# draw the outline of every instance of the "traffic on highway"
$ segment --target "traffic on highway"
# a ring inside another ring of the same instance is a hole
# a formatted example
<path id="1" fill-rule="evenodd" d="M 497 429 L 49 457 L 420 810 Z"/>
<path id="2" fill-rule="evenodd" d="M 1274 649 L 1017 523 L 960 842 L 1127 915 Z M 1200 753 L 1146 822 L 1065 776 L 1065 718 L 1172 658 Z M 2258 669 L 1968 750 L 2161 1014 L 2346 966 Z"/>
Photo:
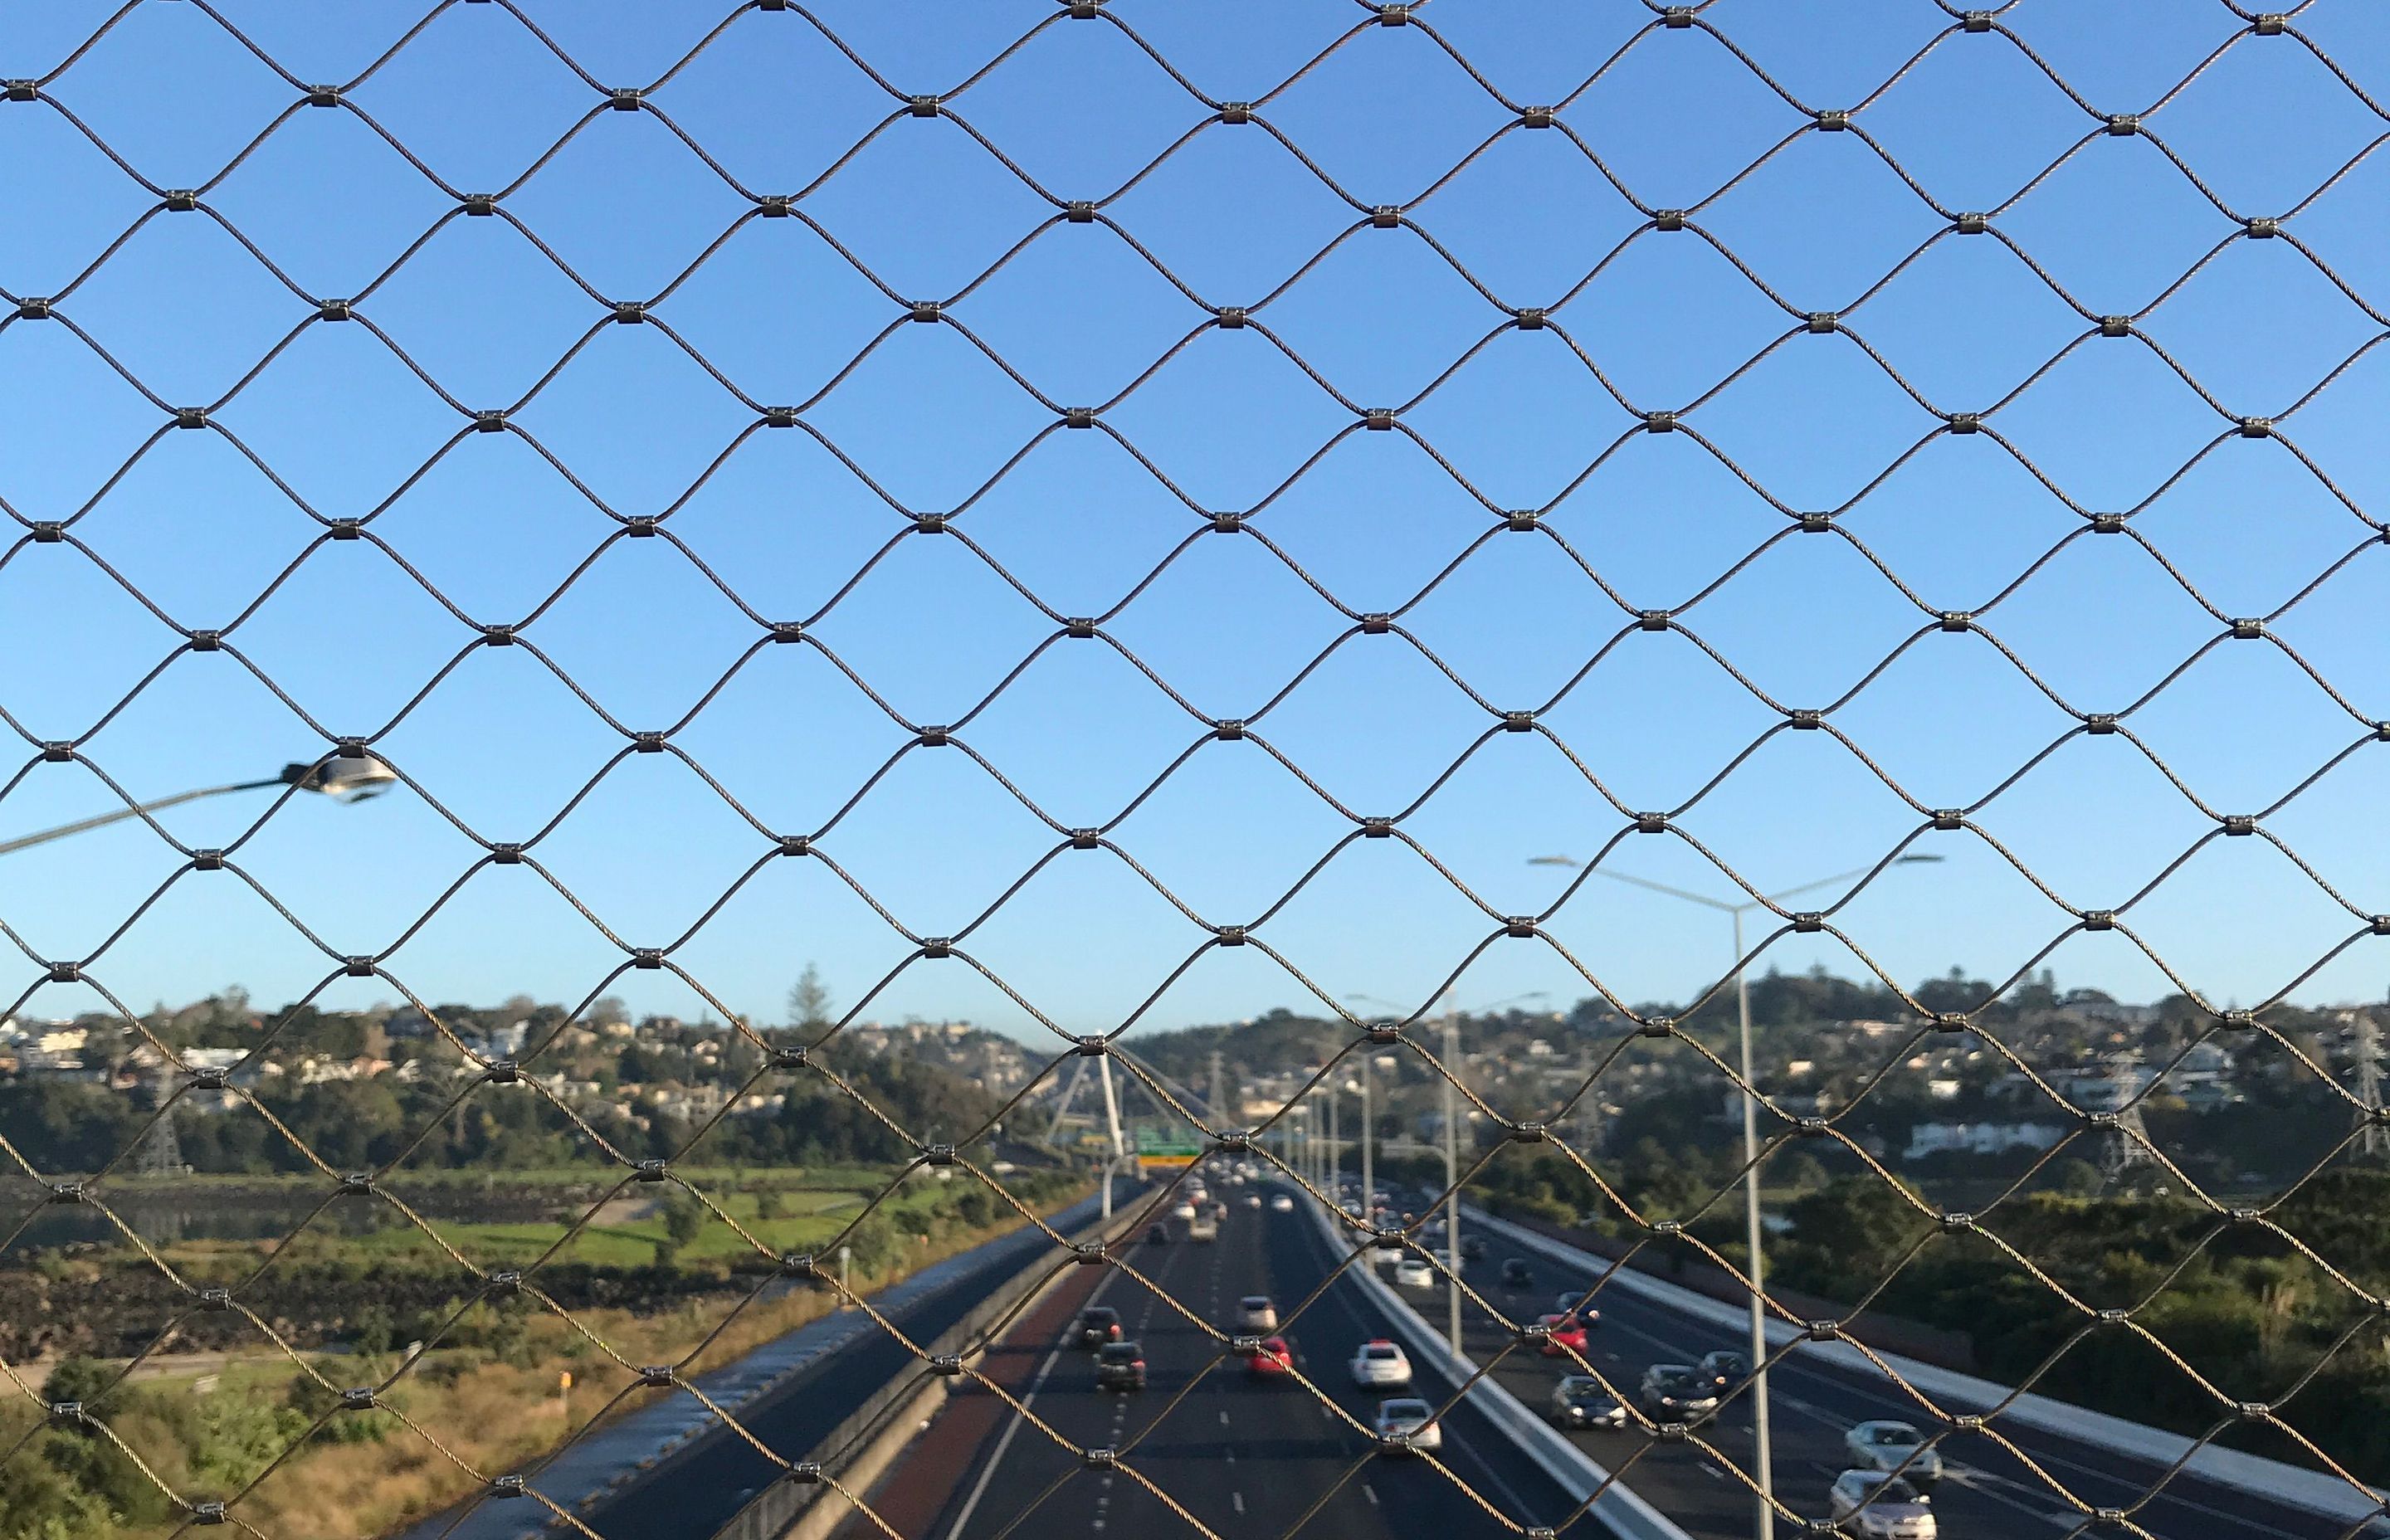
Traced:
<path id="1" fill-rule="evenodd" d="M 1254 1175 L 1252 1205 L 1183 1191 L 1124 1254 L 1136 1271 L 1111 1270 L 1048 1341 L 1024 1395 L 1029 1415 L 1009 1414 L 971 1457 L 930 1534 L 941 1540 L 994 1540 L 1048 1532 L 1420 1537 L 1551 1526 L 1580 1536 L 1609 1533 L 1543 1467 L 1413 1350 L 1420 1321 L 1397 1324 L 1365 1266 L 1439 1335 L 1446 1316 L 1445 1252 L 1385 1251 L 1351 1264 L 1315 1210 L 1316 1200 Z M 1540 1325 L 1532 1351 L 1474 1303 L 1463 1311 L 1467 1353 L 1494 1380 L 1695 1540 L 1742 1540 L 1753 1534 L 1751 1367 L 1741 1343 L 1699 1313 L 1601 1283 L 1599 1273 L 1481 1221 L 1463 1247 L 1462 1276 L 1511 1321 Z M 1934 1540 L 2079 1533 L 2091 1521 L 2022 1460 L 1984 1437 L 1930 1439 L 1931 1420 L 1902 1391 L 1799 1350 L 1770 1367 L 1776 1496 L 1796 1513 L 1859 1540 Z M 2346 1533 L 2334 1520 L 2179 1474 L 2151 1497 L 2161 1474 L 2116 1453 L 2021 1428 L 2009 1435 L 2087 1506 L 2121 1508 L 2160 1540 L 2324 1540 Z M 1427 1193 L 1383 1192 L 1381 1223 L 1401 1223 Z M 1651 1423 L 1689 1423 L 1697 1439 L 1654 1439 Z"/>
<path id="2" fill-rule="evenodd" d="M 1594 1265 L 1567 1265 L 1480 1227 L 1484 1253 L 1462 1263 L 1463 1277 L 1514 1321 L 1545 1319 L 1569 1301 L 1584 1328 L 1583 1358 L 1653 1422 L 1691 1420 L 1716 1455 L 1685 1443 L 1659 1442 L 1587 1376 L 1567 1358 L 1510 1354 L 1492 1375 L 1613 1471 L 1634 1457 L 1631 1487 L 1697 1540 L 1742 1540 L 1753 1533 L 1754 1495 L 1741 1474 L 1753 1469 L 1753 1425 L 1745 1344 L 1690 1308 L 1676 1310 L 1620 1288 L 1600 1288 Z M 1865 1540 L 1946 1540 L 2075 1532 L 2088 1521 L 2042 1477 L 1987 1436 L 1953 1434 L 1927 1444 L 1930 1419 L 1915 1400 L 1881 1376 L 1861 1376 L 1800 1347 L 1769 1367 L 1775 1495 L 1804 1518 L 1823 1519 Z M 2332 1540 L 2347 1534 L 2346 1522 L 2192 1477 L 2166 1472 L 2103 1447 L 2090 1447 L 2028 1428 L 2003 1428 L 2004 1434 L 2090 1508 L 2119 1508 L 2162 1540 Z M 1476 1362 L 1493 1361 L 1509 1335 L 1474 1307 L 1465 1313 L 1465 1343 Z M 1443 1320 L 1444 1278 L 1399 1291 L 1429 1320 Z"/>
<path id="3" fill-rule="evenodd" d="M 1484 1505 L 1523 1524 L 1561 1524 L 1575 1505 L 1467 1404 L 1446 1409 L 1454 1389 L 1429 1367 L 1410 1362 L 1356 1278 L 1329 1279 L 1338 1262 L 1314 1218 L 1276 1188 L 1261 1205 L 1228 1204 L 1211 1241 L 1192 1238 L 1186 1217 L 1168 1222 L 1163 1241 L 1142 1240 L 1126 1254 L 1138 1275 L 1112 1271 L 1047 1350 L 1024 1396 L 1029 1417 L 1009 1416 L 980 1450 L 931 1533 L 941 1540 L 996 1540 L 1009 1536 L 1290 1535 L 1337 1540 L 1512 1534 Z M 1217 1328 L 1216 1338 L 1189 1320 L 1179 1306 Z M 1056 1441 L 1107 1454 L 1082 1458 Z M 1137 1374 L 1110 1366 L 1136 1356 Z"/>

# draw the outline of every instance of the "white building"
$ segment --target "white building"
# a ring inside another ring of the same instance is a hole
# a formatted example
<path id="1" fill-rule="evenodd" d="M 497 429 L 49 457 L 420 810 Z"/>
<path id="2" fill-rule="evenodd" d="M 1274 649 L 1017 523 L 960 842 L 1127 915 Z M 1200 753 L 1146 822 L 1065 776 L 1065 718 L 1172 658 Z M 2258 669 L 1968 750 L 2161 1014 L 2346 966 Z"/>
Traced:
<path id="1" fill-rule="evenodd" d="M 2055 1146 L 2063 1136 L 2063 1130 L 2053 1124 L 2031 1122 L 2001 1123 L 1928 1122 L 1915 1125 L 1904 1158 L 1912 1161 L 1933 1154 L 1950 1153 L 1987 1156 L 2016 1149 L 2043 1149 Z"/>

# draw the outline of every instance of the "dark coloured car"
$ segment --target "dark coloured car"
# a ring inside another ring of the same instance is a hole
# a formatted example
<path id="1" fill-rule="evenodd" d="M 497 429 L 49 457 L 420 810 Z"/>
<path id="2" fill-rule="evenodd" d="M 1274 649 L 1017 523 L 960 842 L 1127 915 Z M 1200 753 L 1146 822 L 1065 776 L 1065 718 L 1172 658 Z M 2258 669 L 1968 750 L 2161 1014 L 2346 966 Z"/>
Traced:
<path id="1" fill-rule="evenodd" d="M 1472 1234 L 1464 1234 L 1461 1239 L 1459 1250 L 1464 1260 L 1481 1260 L 1485 1256 L 1487 1249 L 1485 1241 L 1481 1238 Z"/>
<path id="2" fill-rule="evenodd" d="M 1111 1307 L 1097 1306 L 1084 1310 L 1077 1326 L 1077 1341 L 1082 1347 L 1099 1349 L 1122 1339 L 1122 1327 L 1118 1312 Z"/>
<path id="3" fill-rule="evenodd" d="M 1722 1396 L 1741 1386 L 1752 1375 L 1748 1357 L 1738 1352 L 1722 1350 L 1706 1354 L 1698 1367 L 1698 1373 Z"/>
<path id="4" fill-rule="evenodd" d="M 1657 1422 L 1687 1422 L 1716 1413 L 1719 1402 L 1715 1388 L 1693 1367 L 1679 1364 L 1655 1366 L 1647 1371 L 1638 1391 L 1644 1411 Z"/>
<path id="5" fill-rule="evenodd" d="M 1512 1257 L 1504 1260 L 1500 1268 L 1500 1278 L 1504 1287 L 1513 1289 L 1533 1287 L 1535 1276 L 1530 1264 L 1523 1258 Z"/>
<path id="6" fill-rule="evenodd" d="M 1591 1375 L 1571 1375 L 1563 1377 L 1556 1385 L 1547 1408 L 1547 1418 L 1562 1428 L 1625 1428 L 1630 1419 L 1626 1408 Z"/>
<path id="7" fill-rule="evenodd" d="M 1146 1383 L 1146 1363 L 1139 1345 L 1132 1341 L 1111 1341 L 1099 1348 L 1096 1369 L 1096 1383 L 1100 1390 L 1144 1390 Z"/>
<path id="8" fill-rule="evenodd" d="M 1149 1245 L 1159 1245 L 1167 1244 L 1169 1240 L 1169 1234 L 1165 1226 L 1159 1224 L 1150 1225 L 1145 1236 L 1145 1242 Z"/>

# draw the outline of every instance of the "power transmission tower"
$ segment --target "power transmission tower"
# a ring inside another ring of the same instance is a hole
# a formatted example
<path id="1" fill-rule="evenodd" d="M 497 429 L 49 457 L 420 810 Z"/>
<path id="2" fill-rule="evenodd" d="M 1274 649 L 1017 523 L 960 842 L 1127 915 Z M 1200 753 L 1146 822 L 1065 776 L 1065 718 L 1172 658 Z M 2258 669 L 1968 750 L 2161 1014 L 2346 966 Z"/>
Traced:
<path id="1" fill-rule="evenodd" d="M 144 1175 L 178 1175 L 188 1170 L 180 1147 L 176 1127 L 176 1104 L 169 1103 L 136 1149 L 134 1162 L 134 1174 Z"/>
<path id="2" fill-rule="evenodd" d="M 2104 1150 L 2102 1165 L 2103 1189 L 2111 1191 L 2122 1190 L 2134 1169 L 2152 1163 L 2142 1112 L 2142 1086 L 2138 1053 L 2127 1051 L 2112 1055 L 2105 1060 L 2110 1084 L 2123 1083 L 2129 1087 Z"/>
<path id="3" fill-rule="evenodd" d="M 1592 1054 L 1588 1050 L 1581 1064 L 1580 1094 L 1575 1110 L 1578 1127 L 1577 1148 L 1580 1154 L 1589 1157 L 1601 1149 L 1604 1134 L 1600 1085 L 1590 1083 L 1594 1072 Z"/>
<path id="4" fill-rule="evenodd" d="M 2369 1111 L 2358 1137 L 2358 1152 L 2369 1159 L 2378 1159 L 2390 1152 L 2390 1130 L 2372 1113 L 2382 1106 L 2380 1026 L 2371 1010 L 2358 1011 L 2354 1026 L 2355 1093 Z"/>

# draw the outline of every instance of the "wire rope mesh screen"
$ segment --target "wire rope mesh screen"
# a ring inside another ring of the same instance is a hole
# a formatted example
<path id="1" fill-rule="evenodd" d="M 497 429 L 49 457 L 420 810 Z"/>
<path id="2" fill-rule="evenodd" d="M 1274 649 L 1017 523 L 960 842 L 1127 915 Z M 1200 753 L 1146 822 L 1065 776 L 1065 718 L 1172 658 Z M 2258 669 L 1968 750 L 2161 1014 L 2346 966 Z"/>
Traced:
<path id="1" fill-rule="evenodd" d="M 1313 1158 L 1349 1077 L 1382 1076 L 1413 1252 L 1448 1192 L 1753 1292 L 1740 1199 L 1748 1173 L 1806 1194 L 1767 1313 L 1829 1341 L 1965 1263 L 2015 1325 L 2005 1381 L 2075 1395 L 2148 1377 L 2147 1419 L 2378 1483 L 2384 1268 L 2359 1213 L 2384 1146 L 2375 1017 L 2383 949 L 2383 177 L 2388 37 L 2364 8 L 1583 6 L 743 5 L 716 15 L 478 0 L 334 19 L 201 0 L 18 16 L 0 55 L 9 237 L 0 250 L 0 705 L 18 754 L 0 798 L 8 833 L 130 808 L 108 831 L 8 852 L 10 1249 L 72 1210 L 137 1258 L 143 1302 L 79 1392 L 19 1332 L 0 1493 L 111 1470 L 136 1528 L 225 1522 L 276 1535 L 404 1518 L 307 1508 L 289 1483 L 373 1441 L 425 1468 L 409 1501 L 530 1500 L 567 1531 L 598 1533 L 540 1474 L 613 1408 L 678 1395 L 800 1480 L 823 1476 L 694 1384 L 699 1354 L 796 1286 L 862 1304 L 829 1257 L 907 1226 L 926 1185 L 1047 1225 L 1001 1141 L 1104 1062 L 1153 1126 L 1334 1202 L 1353 1152 Z M 1630 1406 L 1616 1470 L 1632 1486 L 1688 1454 L 1739 1491 L 1761 1482 L 1733 1420 L 1652 1416 L 1613 1363 L 1467 1274 L 1487 1373 L 1548 1347 Z M 518 1257 L 450 1226 L 423 1184 L 505 1136 L 583 1173 L 585 1191 Z M 193 1343 L 276 1359 L 291 1389 L 232 1462 L 204 1462 L 137 1384 Z M 2140 1534 L 2191 1454 L 2119 1503 L 1871 1357 L 1890 1396 L 1951 1460 L 2000 1449 L 2062 1524 Z M 354 1228 L 399 1237 L 447 1276 L 411 1343 L 326 1356 L 369 1313 L 304 1241 Z M 659 1211 L 722 1264 L 679 1312 L 609 1315 L 581 1248 Z M 141 1207 L 192 1171 L 276 1170 L 291 1213 L 267 1246 L 193 1251 Z M 853 1046 L 906 1016 L 1002 1027 L 1028 1065 L 944 1101 Z M 732 1169 L 829 1145 L 893 1154 L 801 1251 Z M 553 1432 L 447 1426 L 464 1349 L 572 1365 Z M 683 1014 L 719 1029 L 652 1075 L 673 1109 L 585 1069 L 607 1027 Z M 1285 1051 L 1214 1078 L 1137 1045 L 1146 1030 L 1260 1015 Z M 1030 1414 L 1022 1425 L 1198 1534 L 1234 1529 L 1214 1503 Z M 1356 1449 L 1295 1511 L 1345 1499 L 1377 1437 L 1327 1365 L 1295 1375 Z M 2066 1218 L 2098 1212 L 2170 1237 L 2170 1251 L 2075 1266 Z M 1441 1456 L 1429 1465 L 1492 1526 L 1589 1529 L 1585 1504 L 1524 1513 Z M 1124 1242 L 1177 1196 L 1142 1194 L 1095 1254 L 1049 1226 L 1050 1264 L 1145 1270 Z M 1251 1347 L 1238 1325 L 1161 1290 L 1165 1320 L 1209 1340 L 1214 1382 Z M 280 1008 L 146 1009 L 238 975 Z M 1823 1482 L 1776 1479 L 1780 1520 L 1824 1521 Z M 1292 1331 L 1364 1254 L 1350 1225 L 1336 1265 L 1287 1311 Z M 816 956 L 848 997 L 776 995 Z M 1739 985 L 1759 999 L 1760 1053 L 1733 1048 Z M 1961 1204 L 1951 1162 L 2013 1154 Z M 42 1287 L 71 1291 L 78 1253 L 49 1250 Z M 1463 1122 L 1453 1170 L 1417 1135 Z"/>

